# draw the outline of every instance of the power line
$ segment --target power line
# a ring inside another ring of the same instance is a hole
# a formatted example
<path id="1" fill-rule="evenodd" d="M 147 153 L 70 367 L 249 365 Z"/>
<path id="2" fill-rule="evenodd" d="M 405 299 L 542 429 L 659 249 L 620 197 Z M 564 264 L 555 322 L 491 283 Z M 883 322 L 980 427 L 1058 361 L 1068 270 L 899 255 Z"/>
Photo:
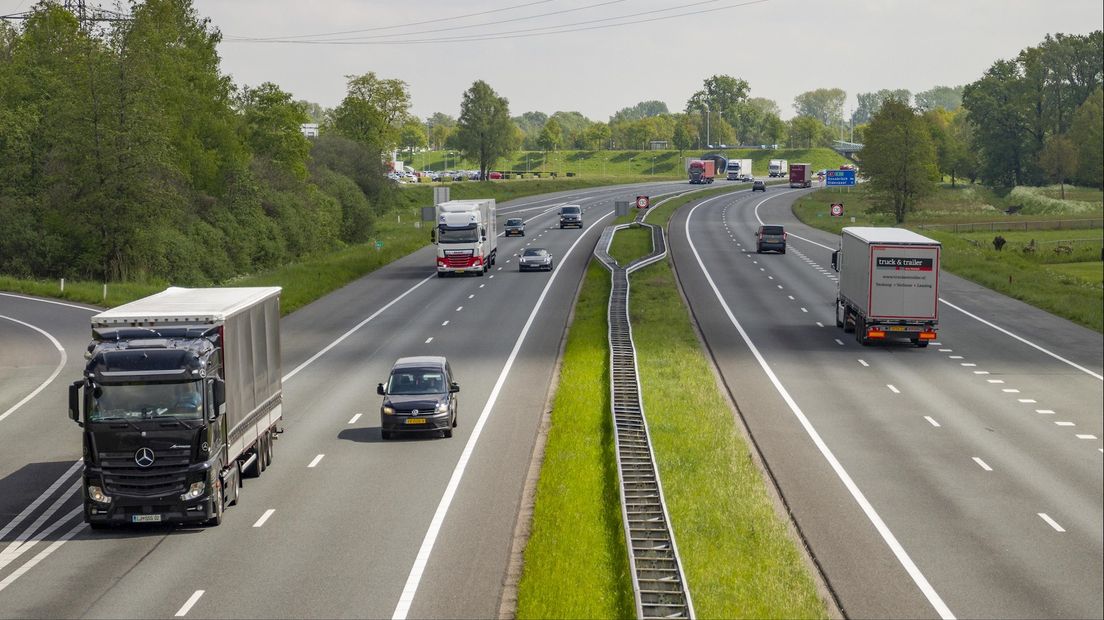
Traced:
<path id="1" fill-rule="evenodd" d="M 227 41 L 249 43 L 278 43 L 324 45 L 399 45 L 472 42 L 507 39 L 513 39 L 611 28 L 666 20 L 764 3 L 772 0 L 751 0 L 724 6 L 642 19 L 633 19 L 612 24 L 594 25 L 598 23 L 629 19 L 633 16 L 626 15 L 567 24 L 476 35 L 427 39 L 395 39 L 380 41 L 368 41 L 360 39 L 302 40 L 272 39 L 260 41 Z M 666 9 L 661 9 L 635 14 L 637 16 L 659 13 L 716 2 L 720 0 L 705 0 Z M 548 32 L 537 32 L 544 29 Z"/>
<path id="2" fill-rule="evenodd" d="M 403 36 L 477 28 L 540 18 L 549 16 L 558 15 L 586 10 L 624 2 L 628 0 L 608 0 L 588 5 L 533 15 L 481 23 L 399 33 L 370 35 L 348 40 L 366 40 L 392 36 Z M 276 37 L 261 38 L 249 37 L 232 37 L 233 40 L 262 42 L 271 41 L 284 41 L 284 38 Z M 296 37 L 288 37 L 285 39 L 303 39 L 309 37 L 309 34 Z M 329 40 L 341 41 L 343 39 L 319 39 L 316 41 L 323 42 Z M 404 26 L 390 26 L 386 28 L 398 28 Z"/>

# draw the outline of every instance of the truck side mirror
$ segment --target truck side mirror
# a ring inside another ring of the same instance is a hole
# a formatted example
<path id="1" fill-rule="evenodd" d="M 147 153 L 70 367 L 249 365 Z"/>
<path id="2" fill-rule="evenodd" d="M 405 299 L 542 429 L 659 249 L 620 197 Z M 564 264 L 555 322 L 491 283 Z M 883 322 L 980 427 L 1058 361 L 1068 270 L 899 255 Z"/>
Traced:
<path id="1" fill-rule="evenodd" d="M 837 250 L 832 252 L 831 259 L 831 266 L 834 271 L 839 271 L 839 259 L 838 261 L 839 254 L 839 250 Z"/>
<path id="2" fill-rule="evenodd" d="M 481 227 L 480 232 L 481 230 L 481 238 L 484 243 L 487 239 L 487 234 L 486 227 Z"/>
<path id="3" fill-rule="evenodd" d="M 385 389 L 383 384 L 380 382 L 377 386 L 377 394 L 380 395 L 385 395 Z"/>
<path id="4" fill-rule="evenodd" d="M 456 393 L 460 391 L 460 387 L 457 382 L 452 382 L 449 387 L 449 392 L 452 393 Z"/>
<path id="5" fill-rule="evenodd" d="M 216 420 L 223 410 L 226 398 L 225 389 L 225 384 L 223 380 L 217 378 L 212 381 L 212 400 L 209 418 L 212 422 Z"/>
<path id="6" fill-rule="evenodd" d="M 430 237 L 431 243 L 436 243 L 437 241 L 437 234 L 436 236 L 437 231 L 436 228 L 432 228 L 434 229 L 431 229 Z"/>
<path id="7" fill-rule="evenodd" d="M 72 383 L 69 387 L 68 415 L 72 421 L 76 422 L 80 426 L 84 426 L 80 419 L 80 392 L 81 388 L 84 384 L 84 380 L 80 380 Z"/>

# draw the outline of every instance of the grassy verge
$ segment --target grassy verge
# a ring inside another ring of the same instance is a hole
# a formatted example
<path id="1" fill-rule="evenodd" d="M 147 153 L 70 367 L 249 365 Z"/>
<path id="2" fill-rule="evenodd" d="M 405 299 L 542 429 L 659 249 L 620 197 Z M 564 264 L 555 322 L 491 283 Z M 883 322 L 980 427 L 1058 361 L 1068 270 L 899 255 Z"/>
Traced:
<path id="1" fill-rule="evenodd" d="M 699 618 L 757 617 L 823 617 L 826 613 L 800 555 L 771 504 L 762 475 L 754 465 L 694 333 L 667 262 L 661 262 L 633 275 L 631 310 L 646 411 L 671 516 Z M 620 518 L 609 404 L 606 304 L 609 290 L 609 274 L 593 261 L 587 273 L 565 352 L 561 385 L 573 386 L 557 392 L 541 476 L 519 592 L 518 618 L 614 618 L 631 616 L 633 603 Z M 609 252 L 623 265 L 651 250 L 648 229 L 629 228 L 616 234 Z M 684 202 L 725 191 L 721 188 L 670 201 L 650 216 L 652 223 L 662 223 Z"/>
<path id="2" fill-rule="evenodd" d="M 951 190 L 944 188 L 920 205 L 918 211 L 910 216 L 906 226 L 915 229 L 922 224 L 945 224 L 992 221 L 1013 222 L 1030 220 L 1041 230 L 957 232 L 930 229 L 916 230 L 943 243 L 942 269 L 1100 332 L 1104 332 L 1104 286 L 1102 282 L 1101 249 L 1104 245 L 1104 232 L 1101 228 L 1069 229 L 1071 213 L 1045 213 L 1022 216 L 1010 216 L 994 208 L 986 198 L 994 196 L 979 188 L 971 194 L 963 194 L 963 189 Z M 837 234 L 844 225 L 895 226 L 891 216 L 873 212 L 874 203 L 864 188 L 858 188 L 841 195 L 838 190 L 822 190 L 796 201 L 792 211 L 806 224 Z M 845 206 L 845 218 L 831 218 L 827 213 L 829 203 L 843 199 Z M 1072 217 L 1099 216 L 1104 210 L 1098 205 L 1094 211 L 1074 210 Z M 998 234 L 1008 241 L 1001 252 L 991 243 Z M 1092 198 L 1097 195 L 1083 190 L 1078 196 Z M 1024 252 L 1034 241 L 1035 252 Z"/>

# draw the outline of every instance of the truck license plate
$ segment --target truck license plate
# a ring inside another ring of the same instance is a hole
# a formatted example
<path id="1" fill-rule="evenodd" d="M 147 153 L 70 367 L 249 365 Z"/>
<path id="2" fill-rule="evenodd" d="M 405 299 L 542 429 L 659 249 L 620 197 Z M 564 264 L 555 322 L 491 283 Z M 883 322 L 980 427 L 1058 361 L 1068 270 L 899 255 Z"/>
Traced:
<path id="1" fill-rule="evenodd" d="M 901 326 L 897 325 L 899 326 L 892 326 L 888 327 L 889 331 L 906 331 L 907 328 L 905 326 Z"/>
<path id="2" fill-rule="evenodd" d="M 404 422 L 409 425 L 425 424 L 426 420 L 423 418 L 409 418 Z"/>
<path id="3" fill-rule="evenodd" d="M 465 272 L 465 270 L 461 269 L 460 270 L 456 270 L 456 273 L 461 274 Z"/>
<path id="4" fill-rule="evenodd" d="M 132 523 L 153 522 L 162 522 L 162 516 L 158 514 L 150 514 L 148 515 L 132 515 Z"/>

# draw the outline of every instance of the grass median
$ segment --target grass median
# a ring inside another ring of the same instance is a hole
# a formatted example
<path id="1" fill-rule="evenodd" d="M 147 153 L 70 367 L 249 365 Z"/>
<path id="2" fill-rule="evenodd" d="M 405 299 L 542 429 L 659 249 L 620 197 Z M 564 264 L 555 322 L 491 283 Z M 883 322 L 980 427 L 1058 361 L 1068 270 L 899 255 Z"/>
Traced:
<path id="1" fill-rule="evenodd" d="M 703 618 L 768 617 L 825 617 L 825 608 L 784 520 L 775 512 L 762 473 L 757 469 L 698 341 L 666 260 L 632 275 L 630 309 L 646 414 L 674 529 L 697 614 Z M 591 261 L 565 351 L 560 385 L 571 387 L 557 392 L 519 592 L 518 618 L 619 618 L 633 616 L 632 593 L 620 516 L 609 400 L 606 306 L 609 289 L 609 272 Z M 623 265 L 651 250 L 648 228 L 629 228 L 616 233 L 609 252 Z M 671 200 L 650 215 L 652 224 L 665 222 L 679 205 L 724 189 Z"/>

